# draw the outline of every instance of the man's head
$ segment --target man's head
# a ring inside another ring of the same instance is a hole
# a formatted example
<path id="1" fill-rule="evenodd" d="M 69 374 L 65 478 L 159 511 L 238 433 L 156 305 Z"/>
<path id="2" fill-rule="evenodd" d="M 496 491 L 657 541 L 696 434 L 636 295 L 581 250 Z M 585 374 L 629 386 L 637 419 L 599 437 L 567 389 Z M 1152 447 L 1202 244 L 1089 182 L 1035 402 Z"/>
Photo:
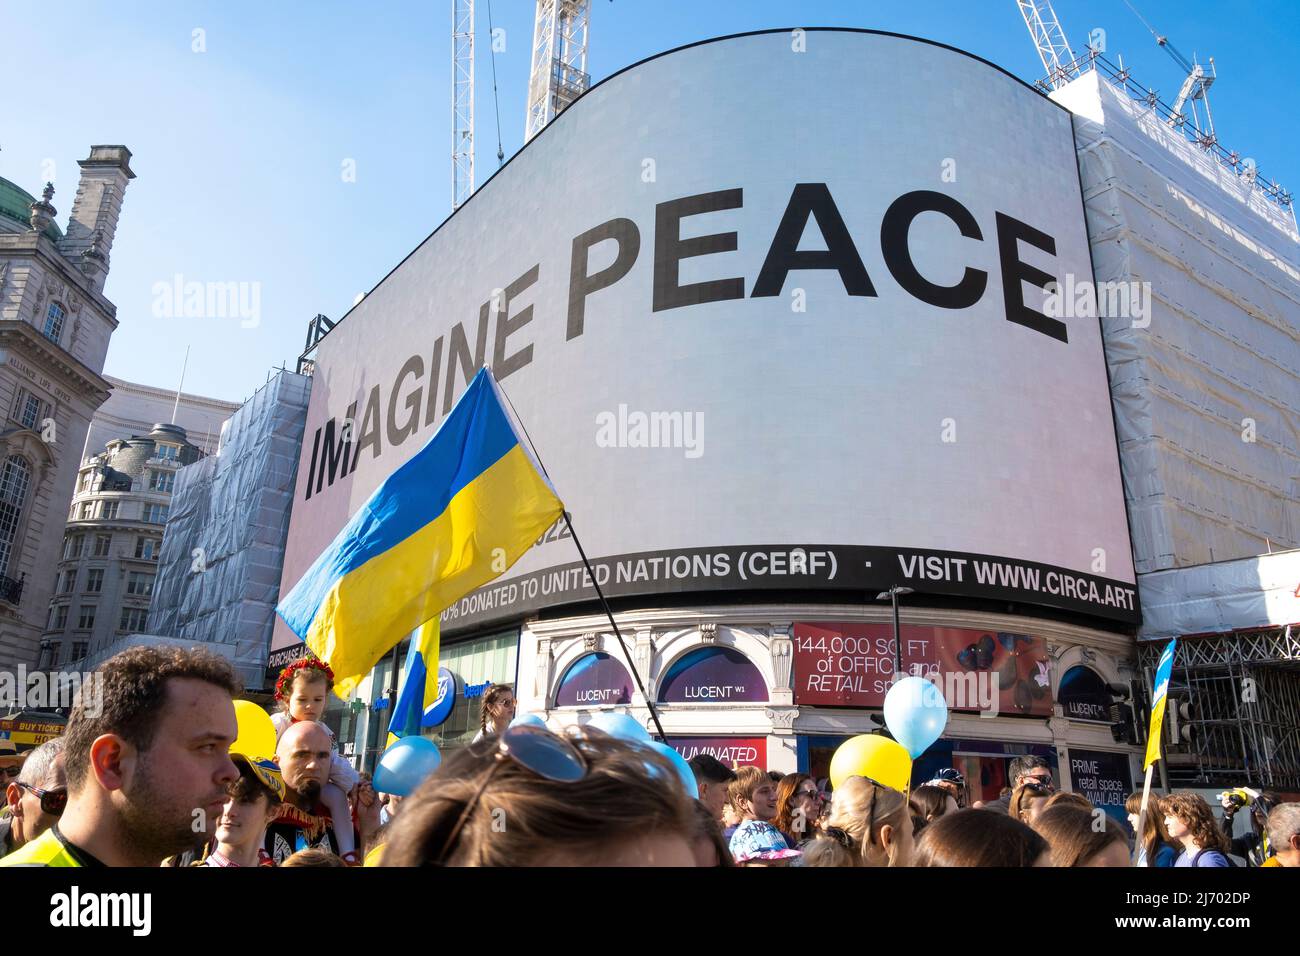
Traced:
<path id="1" fill-rule="evenodd" d="M 1010 763 L 1009 770 L 1014 788 L 1030 782 L 1035 783 L 1054 789 L 1054 783 L 1050 764 L 1045 758 L 1034 755 L 1023 755 L 1013 759 Z"/>
<path id="2" fill-rule="evenodd" d="M 697 783 L 699 799 L 709 810 L 716 821 L 721 819 L 724 806 L 728 798 L 728 786 L 736 777 L 736 773 L 709 754 L 700 753 L 690 759 L 688 763 L 694 774 Z"/>
<path id="3" fill-rule="evenodd" d="M 771 822 L 776 813 L 776 786 L 766 772 L 755 766 L 743 766 L 736 771 L 736 778 L 729 786 L 729 801 L 745 820 L 759 820 Z"/>
<path id="4" fill-rule="evenodd" d="M 131 856 L 158 859 L 190 848 L 206 839 L 225 803 L 227 787 L 238 775 L 227 751 L 238 733 L 232 698 L 240 691 L 230 664 L 208 651 L 142 646 L 127 650 L 105 661 L 95 676 L 103 692 L 87 707 L 88 697 L 78 696 L 65 731 L 65 764 L 71 809 L 94 817 L 97 830 L 115 833 Z M 113 818 L 106 827 L 103 817 Z"/>
<path id="5" fill-rule="evenodd" d="M 303 809 L 311 809 L 319 800 L 320 794 L 329 777 L 331 757 L 331 745 L 329 733 L 323 725 L 316 722 L 300 721 L 285 730 L 277 746 L 276 759 L 287 790 L 286 799 Z"/>
<path id="6" fill-rule="evenodd" d="M 1270 842 L 1276 854 L 1278 862 L 1284 867 L 1300 867 L 1300 803 L 1283 803 L 1274 808 L 1268 816 L 1267 826 Z"/>
<path id="7" fill-rule="evenodd" d="M 281 807 L 285 789 L 279 770 L 270 762 L 247 757 L 241 754 L 232 754 L 232 758 L 239 770 L 240 777 L 230 785 L 228 798 L 216 829 L 217 840 L 222 844 L 240 846 L 261 842 L 266 826 L 275 818 Z"/>
<path id="8" fill-rule="evenodd" d="M 39 836 L 53 825 L 62 813 L 67 801 L 67 783 L 64 768 L 64 738 L 60 737 L 46 742 L 29 754 L 16 781 L 8 784 L 5 795 L 13 821 L 11 832 L 12 850 Z"/>

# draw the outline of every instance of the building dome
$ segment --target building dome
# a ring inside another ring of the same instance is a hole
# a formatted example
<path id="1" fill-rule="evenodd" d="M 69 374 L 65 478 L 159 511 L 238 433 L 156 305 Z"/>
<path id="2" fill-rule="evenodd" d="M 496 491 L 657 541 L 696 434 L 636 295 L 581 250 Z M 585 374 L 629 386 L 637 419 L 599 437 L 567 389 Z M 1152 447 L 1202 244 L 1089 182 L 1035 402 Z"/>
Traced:
<path id="1" fill-rule="evenodd" d="M 30 230 L 31 205 L 36 201 L 35 197 L 8 180 L 0 177 L 0 232 L 25 232 Z M 62 239 L 62 230 L 52 221 L 44 231 L 44 235 L 53 241 Z"/>
<path id="2" fill-rule="evenodd" d="M 178 425 L 167 423 L 158 423 L 153 425 L 148 437 L 156 440 L 173 441 L 184 443 L 188 441 L 186 429 Z"/>

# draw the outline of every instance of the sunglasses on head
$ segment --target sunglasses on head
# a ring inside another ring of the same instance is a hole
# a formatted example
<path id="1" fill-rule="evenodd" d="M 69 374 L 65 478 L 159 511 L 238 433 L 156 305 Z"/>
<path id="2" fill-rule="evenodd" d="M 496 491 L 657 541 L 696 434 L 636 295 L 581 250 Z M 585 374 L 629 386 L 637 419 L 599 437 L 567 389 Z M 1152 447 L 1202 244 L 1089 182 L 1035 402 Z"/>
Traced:
<path id="1" fill-rule="evenodd" d="M 55 790 L 44 790 L 25 783 L 20 782 L 18 786 L 29 791 L 39 798 L 41 811 L 54 816 L 60 816 L 66 807 L 68 795 L 66 788 Z"/>
<path id="2" fill-rule="evenodd" d="M 483 781 L 465 807 L 432 865 L 443 866 L 468 821 L 479 804 L 484 793 L 500 769 L 509 761 L 545 779 L 559 783 L 572 783 L 583 779 L 589 771 L 588 762 L 579 749 L 570 741 L 546 729 L 529 725 L 520 725 L 506 730 L 497 740 L 495 758 Z"/>

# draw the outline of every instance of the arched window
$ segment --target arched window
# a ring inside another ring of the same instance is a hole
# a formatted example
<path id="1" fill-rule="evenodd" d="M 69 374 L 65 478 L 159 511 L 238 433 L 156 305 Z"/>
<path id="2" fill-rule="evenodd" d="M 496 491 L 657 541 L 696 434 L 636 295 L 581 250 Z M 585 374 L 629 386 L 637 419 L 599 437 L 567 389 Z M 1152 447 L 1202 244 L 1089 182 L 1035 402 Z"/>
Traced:
<path id="1" fill-rule="evenodd" d="M 1065 672 L 1061 680 L 1057 696 L 1058 703 L 1063 706 L 1066 716 L 1075 719 L 1102 721 L 1110 720 L 1110 707 L 1112 699 L 1105 682 L 1095 671 L 1084 665 L 1076 665 Z"/>
<path id="2" fill-rule="evenodd" d="M 48 309 L 43 330 L 43 334 L 52 341 L 58 344 L 61 338 L 61 334 L 64 322 L 65 312 L 62 306 L 56 302 L 52 302 Z"/>
<path id="3" fill-rule="evenodd" d="M 591 652 L 580 657 L 567 668 L 557 687 L 555 699 L 556 707 L 629 704 L 632 699 L 632 680 L 626 668 L 618 661 L 605 652 Z"/>
<path id="4" fill-rule="evenodd" d="M 7 575 L 14 543 L 30 482 L 31 470 L 26 460 L 19 456 L 11 455 L 6 459 L 0 472 L 0 572 Z"/>
<path id="5" fill-rule="evenodd" d="M 768 701 L 769 697 L 768 688 L 758 668 L 741 653 L 728 647 L 708 646 L 694 649 L 675 661 L 660 680 L 659 701 L 667 703 L 685 702 L 690 703 L 748 702 Z"/>

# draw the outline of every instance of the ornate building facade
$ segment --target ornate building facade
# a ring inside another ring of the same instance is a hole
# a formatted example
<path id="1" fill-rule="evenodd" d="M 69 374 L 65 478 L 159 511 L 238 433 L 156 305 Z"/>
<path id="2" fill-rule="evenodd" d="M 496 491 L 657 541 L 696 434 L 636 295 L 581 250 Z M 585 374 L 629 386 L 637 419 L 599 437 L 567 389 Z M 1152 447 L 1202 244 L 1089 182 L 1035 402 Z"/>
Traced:
<path id="1" fill-rule="evenodd" d="M 55 223 L 54 188 L 48 183 L 39 201 L 8 180 L 0 179 L 0 416 L 0 637 L 0 669 L 36 662 L 54 580 L 50 572 L 60 558 L 68 504 L 72 496 L 90 419 L 110 393 L 102 372 L 110 338 L 117 324 L 116 309 L 103 292 L 125 189 L 132 177 L 129 150 L 123 146 L 93 146 L 88 158 L 79 162 L 82 173 L 65 234 Z"/>
<path id="2" fill-rule="evenodd" d="M 104 452 L 84 459 L 71 505 L 37 664 L 44 669 L 77 669 L 77 664 L 123 635 L 144 632 L 177 470 L 203 457 L 202 451 L 188 440 L 185 430 L 175 424 L 156 424 L 147 434 L 109 441 Z"/>

